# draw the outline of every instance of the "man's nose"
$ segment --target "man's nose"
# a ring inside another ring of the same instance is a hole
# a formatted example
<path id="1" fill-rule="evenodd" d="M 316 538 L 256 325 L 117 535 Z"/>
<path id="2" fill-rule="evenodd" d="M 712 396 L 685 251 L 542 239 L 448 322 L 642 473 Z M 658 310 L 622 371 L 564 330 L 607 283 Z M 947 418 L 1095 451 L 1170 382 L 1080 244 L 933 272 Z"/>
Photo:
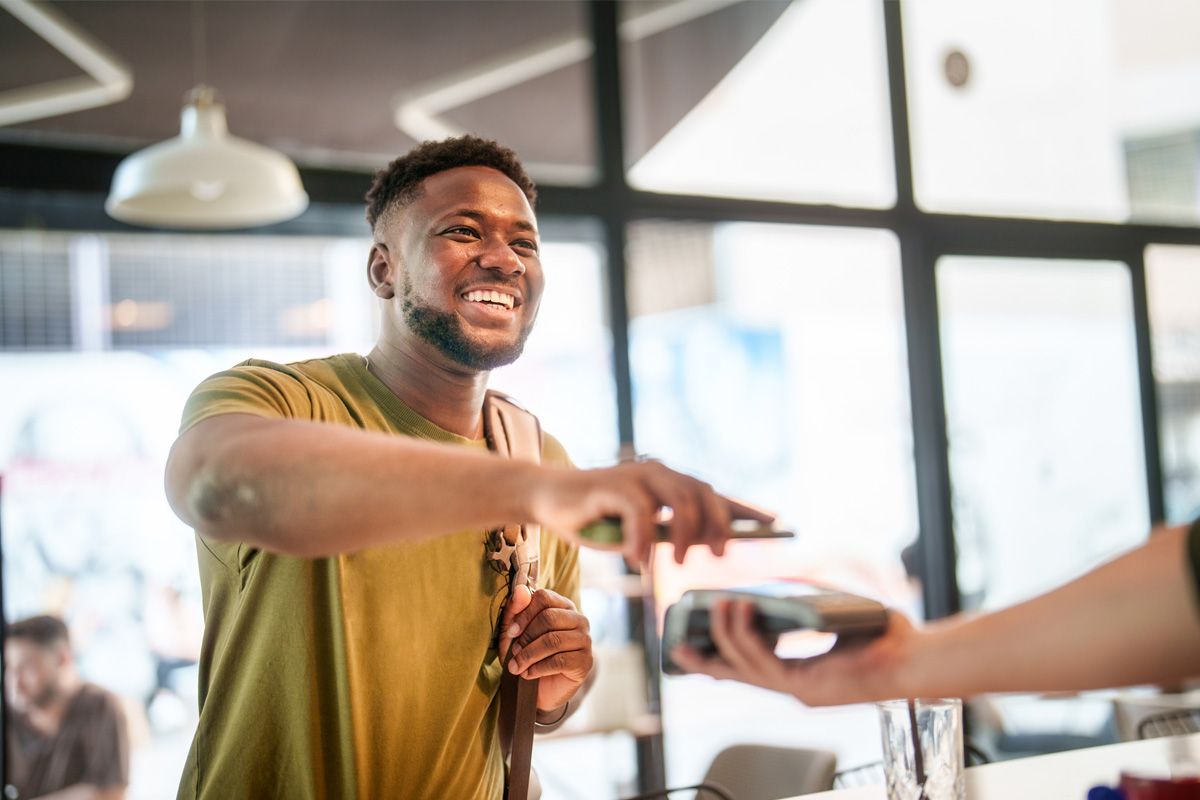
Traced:
<path id="1" fill-rule="evenodd" d="M 521 275 L 527 270 L 525 264 L 511 246 L 503 242 L 497 242 L 489 244 L 479 259 L 480 266 L 486 269 L 492 269 L 501 270 L 504 274 Z"/>

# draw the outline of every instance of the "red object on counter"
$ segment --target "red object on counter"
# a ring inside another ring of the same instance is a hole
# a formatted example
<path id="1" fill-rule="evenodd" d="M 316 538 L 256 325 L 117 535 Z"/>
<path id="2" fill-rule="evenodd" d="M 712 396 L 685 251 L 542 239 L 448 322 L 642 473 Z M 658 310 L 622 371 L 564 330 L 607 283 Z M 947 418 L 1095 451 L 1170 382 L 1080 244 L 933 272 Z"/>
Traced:
<path id="1" fill-rule="evenodd" d="M 1122 773 L 1119 788 L 1125 800 L 1200 800 L 1200 776 L 1194 776 L 1171 778 L 1158 778 L 1144 777 Z"/>

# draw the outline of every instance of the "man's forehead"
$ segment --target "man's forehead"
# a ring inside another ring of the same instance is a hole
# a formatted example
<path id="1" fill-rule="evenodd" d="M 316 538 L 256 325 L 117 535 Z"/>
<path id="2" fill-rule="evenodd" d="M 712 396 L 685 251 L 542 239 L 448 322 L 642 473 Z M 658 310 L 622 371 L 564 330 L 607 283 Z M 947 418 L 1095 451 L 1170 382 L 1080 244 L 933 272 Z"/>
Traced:
<path id="1" fill-rule="evenodd" d="M 535 218 L 527 198 L 518 185 L 502 172 L 489 167 L 467 166 L 442 171 L 424 179 L 414 203 L 428 212 L 441 215 L 467 211 L 483 214 L 499 211 L 516 214 L 532 224 Z"/>
<path id="2" fill-rule="evenodd" d="M 4 646 L 6 657 L 12 659 L 34 657 L 49 652 L 49 648 L 46 648 L 30 640 L 14 637 L 10 637 L 5 641 Z"/>

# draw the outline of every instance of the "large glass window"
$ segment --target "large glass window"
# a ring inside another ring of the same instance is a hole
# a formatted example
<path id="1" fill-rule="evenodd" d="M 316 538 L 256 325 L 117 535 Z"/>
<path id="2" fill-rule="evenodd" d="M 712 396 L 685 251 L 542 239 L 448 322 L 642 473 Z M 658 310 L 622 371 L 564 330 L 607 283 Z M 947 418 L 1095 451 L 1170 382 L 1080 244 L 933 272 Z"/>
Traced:
<path id="1" fill-rule="evenodd" d="M 545 430 L 562 440 L 576 465 L 587 467 L 612 464 L 617 456 L 618 442 L 612 363 L 612 344 L 605 311 L 606 287 L 603 250 L 589 239 L 574 241 L 549 241 L 544 244 L 542 259 L 546 274 L 546 288 L 536 324 L 520 360 L 495 372 L 488 385 L 513 395 L 539 416 Z"/>
<path id="2" fill-rule="evenodd" d="M 1127 267 L 1122 263 L 947 257 L 938 261 L 937 271 L 956 540 L 959 553 L 959 581 L 966 607 L 1001 608 L 1058 585 L 1144 539 L 1149 527 L 1130 279 Z"/>
<path id="3" fill-rule="evenodd" d="M 1200 10 L 1194 4 L 1157 0 L 1054 0 L 1020 0 L 1003 4 L 963 3 L 952 0 L 914 0 L 904 3 L 904 30 L 915 188 L 918 203 L 928 211 L 1119 221 L 1134 219 L 1196 224 L 1200 218 L 1197 161 L 1200 156 L 1200 63 Z"/>
<path id="4" fill-rule="evenodd" d="M 782 225 L 645 221 L 630 228 L 631 349 L 637 450 L 711 482 L 717 489 L 775 510 L 798 537 L 787 543 L 736 543 L 721 560 L 695 549 L 679 567 L 664 548 L 654 570 L 659 611 L 689 588 L 749 585 L 771 578 L 802 578 L 877 597 L 919 616 L 918 588 L 902 567 L 902 552 L 916 537 L 912 444 L 897 241 L 889 232 Z M 665 678 L 662 698 L 670 785 L 692 783 L 720 748 L 738 741 L 785 741 L 839 750 L 840 763 L 850 767 L 878 758 L 873 708 L 812 711 L 766 691 L 695 677 Z"/>
<path id="5" fill-rule="evenodd" d="M 1174 523 L 1182 523 L 1200 517 L 1200 247 L 1154 245 L 1148 248 L 1145 255 L 1154 370 L 1159 406 L 1159 428 L 1167 520 Z"/>
<path id="6" fill-rule="evenodd" d="M 881 6 L 877 0 L 802 0 L 784 4 L 776 2 L 676 4 L 693 10 L 695 17 L 642 39 L 638 22 L 651 3 L 623 3 L 625 40 L 628 178 L 632 186 L 653 191 L 873 207 L 891 207 L 895 195 Z"/>

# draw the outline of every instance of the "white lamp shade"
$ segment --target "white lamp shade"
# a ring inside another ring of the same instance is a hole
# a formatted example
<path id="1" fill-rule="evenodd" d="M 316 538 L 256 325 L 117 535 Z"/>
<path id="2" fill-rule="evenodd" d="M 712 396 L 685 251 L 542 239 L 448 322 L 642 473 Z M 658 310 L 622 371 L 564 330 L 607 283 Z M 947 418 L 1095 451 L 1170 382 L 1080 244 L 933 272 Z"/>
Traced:
<path id="1" fill-rule="evenodd" d="M 274 150 L 228 134 L 223 105 L 207 103 L 188 104 L 182 112 L 181 135 L 133 153 L 118 165 L 105 207 L 108 214 L 117 220 L 138 225 L 201 229 L 244 228 L 280 222 L 299 215 L 309 205 L 296 166 L 286 156 Z"/>

